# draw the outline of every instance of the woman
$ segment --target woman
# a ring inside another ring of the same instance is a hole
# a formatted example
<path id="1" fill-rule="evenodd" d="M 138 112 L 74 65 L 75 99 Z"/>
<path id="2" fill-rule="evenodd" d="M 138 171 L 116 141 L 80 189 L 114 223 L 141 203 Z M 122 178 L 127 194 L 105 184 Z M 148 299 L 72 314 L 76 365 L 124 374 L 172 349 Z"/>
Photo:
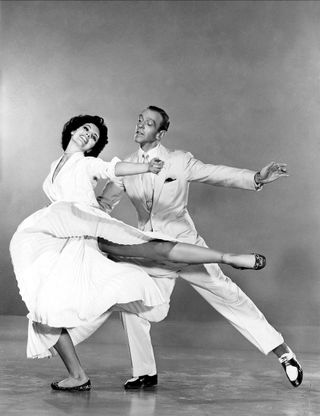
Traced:
<path id="1" fill-rule="evenodd" d="M 108 253 L 131 257 L 143 257 L 161 262 L 199 263 L 225 263 L 237 268 L 262 269 L 265 265 L 265 257 L 255 254 L 239 255 L 225 254 L 209 249 L 177 242 L 165 236 L 143 232 L 111 217 L 99 209 L 94 192 L 98 179 L 151 172 L 156 175 L 164 164 L 159 160 L 153 160 L 148 164 L 124 163 L 115 158 L 110 162 L 105 162 L 97 157 L 108 141 L 107 129 L 102 118 L 96 116 L 83 115 L 72 118 L 64 125 L 62 136 L 63 155 L 51 165 L 51 170 L 44 182 L 43 189 L 53 204 L 29 216 L 18 228 L 11 241 L 10 250 L 20 293 L 29 311 L 29 323 L 27 353 L 28 357 L 37 358 L 49 357 L 58 352 L 70 374 L 65 380 L 52 384 L 52 388 L 59 390 L 90 390 L 90 381 L 79 361 L 73 346 L 85 339 L 90 331 L 81 329 L 87 327 L 115 304 L 128 305 L 129 311 L 131 302 L 142 311 L 165 302 L 153 280 L 141 269 L 125 264 L 113 262 L 99 248 L 97 242 L 99 238 L 101 248 Z"/>

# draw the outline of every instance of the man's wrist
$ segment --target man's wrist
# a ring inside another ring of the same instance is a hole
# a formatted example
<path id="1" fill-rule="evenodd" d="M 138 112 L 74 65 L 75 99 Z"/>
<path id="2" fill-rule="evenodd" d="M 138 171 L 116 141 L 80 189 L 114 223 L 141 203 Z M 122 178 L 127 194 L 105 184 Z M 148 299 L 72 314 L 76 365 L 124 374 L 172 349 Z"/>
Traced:
<path id="1" fill-rule="evenodd" d="M 254 181 L 256 185 L 257 190 L 258 189 L 262 188 L 263 184 L 263 183 L 260 171 L 259 171 L 255 173 L 254 177 Z"/>
<path id="2" fill-rule="evenodd" d="M 254 176 L 254 180 L 256 184 L 256 185 L 260 186 L 258 185 L 262 185 L 262 180 L 261 175 L 259 170 L 258 172 L 256 172 Z"/>

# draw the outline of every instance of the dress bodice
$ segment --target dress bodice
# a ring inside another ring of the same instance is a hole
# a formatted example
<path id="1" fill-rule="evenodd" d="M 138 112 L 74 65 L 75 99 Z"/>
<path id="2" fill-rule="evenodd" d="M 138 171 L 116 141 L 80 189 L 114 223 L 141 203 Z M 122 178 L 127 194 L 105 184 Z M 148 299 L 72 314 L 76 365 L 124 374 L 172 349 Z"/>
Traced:
<path id="1" fill-rule="evenodd" d="M 62 157 L 52 163 L 49 174 L 46 178 L 43 184 L 43 189 L 51 202 L 61 201 L 80 202 L 99 207 L 94 191 L 99 179 L 114 179 L 114 170 L 115 164 L 121 159 L 113 158 L 111 162 L 106 162 L 99 158 L 91 157 L 85 157 L 82 152 L 77 152 L 70 157 L 57 174 L 53 180 L 54 174 Z"/>

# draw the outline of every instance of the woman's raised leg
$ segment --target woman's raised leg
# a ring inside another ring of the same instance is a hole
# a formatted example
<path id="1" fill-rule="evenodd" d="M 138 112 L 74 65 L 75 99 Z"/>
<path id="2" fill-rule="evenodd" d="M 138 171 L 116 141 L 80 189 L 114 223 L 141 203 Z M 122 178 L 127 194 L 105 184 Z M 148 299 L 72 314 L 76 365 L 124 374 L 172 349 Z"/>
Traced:
<path id="1" fill-rule="evenodd" d="M 221 252 L 208 248 L 186 243 L 155 240 L 146 243 L 135 245 L 119 245 L 98 237 L 99 246 L 102 251 L 116 256 L 151 259 L 157 261 L 168 261 L 181 263 L 194 264 L 216 263 L 227 264 L 233 267 L 241 269 L 262 269 L 265 265 L 266 261 L 264 256 L 257 254 L 234 254 Z"/>

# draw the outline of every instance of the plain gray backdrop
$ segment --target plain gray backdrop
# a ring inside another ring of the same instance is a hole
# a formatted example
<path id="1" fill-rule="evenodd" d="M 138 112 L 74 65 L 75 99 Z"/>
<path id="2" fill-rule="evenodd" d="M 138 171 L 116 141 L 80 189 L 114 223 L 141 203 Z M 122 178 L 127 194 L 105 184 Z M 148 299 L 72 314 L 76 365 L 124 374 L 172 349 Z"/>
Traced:
<path id="1" fill-rule="evenodd" d="M 191 186 L 189 208 L 198 229 L 209 245 L 225 251 L 265 253 L 268 260 L 267 269 L 257 272 L 223 268 L 255 302 L 274 325 L 318 325 L 320 312 L 319 198 L 320 62 L 320 3 L 311 1 L 216 1 L 1 1 L 1 158 L 0 313 L 22 315 L 27 312 L 18 292 L 8 251 L 10 238 L 21 220 L 48 203 L 41 186 L 52 161 L 61 155 L 60 136 L 63 124 L 71 117 L 82 113 L 97 114 L 104 117 L 109 128 L 110 142 L 100 157 L 108 161 L 114 156 L 123 157 L 137 148 L 132 138 L 138 113 L 149 104 L 164 107 L 171 117 L 171 127 L 162 144 L 169 147 L 187 150 L 204 162 L 258 170 L 272 160 L 287 162 L 290 176 L 266 187 L 260 192 L 226 189 L 196 183 Z M 219 321 L 219 315 L 184 282 L 177 282 L 169 319 Z M 113 214 L 131 224 L 137 223 L 133 207 L 126 197 Z"/>

